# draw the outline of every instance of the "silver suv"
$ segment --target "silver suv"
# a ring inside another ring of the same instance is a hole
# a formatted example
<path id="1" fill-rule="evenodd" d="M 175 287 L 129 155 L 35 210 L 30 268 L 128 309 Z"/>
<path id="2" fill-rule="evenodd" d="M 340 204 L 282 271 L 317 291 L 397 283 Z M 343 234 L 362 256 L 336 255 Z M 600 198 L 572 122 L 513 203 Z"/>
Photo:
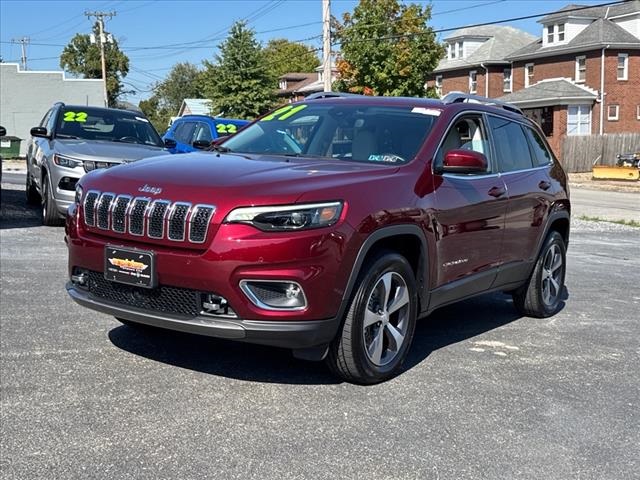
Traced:
<path id="1" fill-rule="evenodd" d="M 61 224 L 68 206 L 74 202 L 76 183 L 85 173 L 98 168 L 106 168 L 150 157 L 169 154 L 162 140 L 148 119 L 140 112 L 116 109 L 69 105 L 57 103 L 46 114 L 38 126 L 31 129 L 26 158 L 27 165 L 26 186 L 27 201 L 32 204 L 41 204 L 43 223 L 48 226 Z"/>

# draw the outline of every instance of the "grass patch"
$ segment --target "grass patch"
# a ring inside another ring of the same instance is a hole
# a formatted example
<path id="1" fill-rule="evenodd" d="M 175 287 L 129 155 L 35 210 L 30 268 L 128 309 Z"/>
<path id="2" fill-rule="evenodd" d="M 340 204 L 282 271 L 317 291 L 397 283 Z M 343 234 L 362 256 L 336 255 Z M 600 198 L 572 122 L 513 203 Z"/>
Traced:
<path id="1" fill-rule="evenodd" d="M 604 219 L 600 217 L 596 217 L 583 215 L 578 218 L 581 220 L 597 222 L 601 222 L 618 224 L 638 228 L 640 228 L 640 222 L 635 220 L 624 220 L 622 219 L 618 220 L 614 220 Z"/>

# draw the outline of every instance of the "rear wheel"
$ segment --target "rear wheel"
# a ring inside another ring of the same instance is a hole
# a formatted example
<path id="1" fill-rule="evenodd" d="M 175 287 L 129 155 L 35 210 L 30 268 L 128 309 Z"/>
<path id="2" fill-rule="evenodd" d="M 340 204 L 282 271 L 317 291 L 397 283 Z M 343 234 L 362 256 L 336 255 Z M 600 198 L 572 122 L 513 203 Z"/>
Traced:
<path id="1" fill-rule="evenodd" d="M 62 224 L 62 219 L 59 214 L 51 190 L 48 177 L 46 174 L 42 181 L 42 216 L 43 224 L 47 226 L 58 226 Z"/>
<path id="2" fill-rule="evenodd" d="M 41 198 L 34 184 L 30 173 L 27 170 L 26 179 L 26 195 L 27 203 L 31 205 L 39 205 L 41 202 Z"/>
<path id="3" fill-rule="evenodd" d="M 371 384 L 381 382 L 394 376 L 399 372 L 411 344 L 415 328 L 418 307 L 416 282 L 412 269 L 404 257 L 396 253 L 382 252 L 371 261 L 361 276 L 347 312 L 342 329 L 331 344 L 326 360 L 330 369 L 339 376 L 348 381 L 363 384 Z"/>
<path id="4" fill-rule="evenodd" d="M 543 318 L 554 315 L 560 308 L 563 293 L 566 268 L 566 246 L 563 238 L 557 231 L 551 231 L 548 236 L 537 260 L 532 274 L 527 283 L 512 293 L 515 308 L 523 315 L 532 317 Z"/>

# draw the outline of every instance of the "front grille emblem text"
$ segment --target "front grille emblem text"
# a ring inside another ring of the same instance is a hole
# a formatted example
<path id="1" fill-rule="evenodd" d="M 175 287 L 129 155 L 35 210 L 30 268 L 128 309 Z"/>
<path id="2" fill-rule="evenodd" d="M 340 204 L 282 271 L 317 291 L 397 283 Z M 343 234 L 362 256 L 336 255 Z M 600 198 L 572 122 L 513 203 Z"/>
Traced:
<path id="1" fill-rule="evenodd" d="M 154 195 L 158 195 L 162 192 L 162 188 L 158 187 L 148 186 L 150 185 L 146 184 L 143 186 L 139 187 L 138 191 L 144 193 L 149 193 Z"/>

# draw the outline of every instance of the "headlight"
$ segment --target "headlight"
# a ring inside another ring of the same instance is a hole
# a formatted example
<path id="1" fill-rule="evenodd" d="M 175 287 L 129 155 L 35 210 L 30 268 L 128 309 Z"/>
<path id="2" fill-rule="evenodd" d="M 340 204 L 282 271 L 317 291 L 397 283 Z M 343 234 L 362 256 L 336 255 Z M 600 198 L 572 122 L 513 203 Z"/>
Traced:
<path id="1" fill-rule="evenodd" d="M 291 231 L 324 227 L 329 226 L 337 222 L 342 211 L 343 202 L 329 202 L 325 203 L 280 206 L 239 208 L 232 211 L 225 220 L 226 223 L 241 223 L 250 224 L 263 231 Z"/>
<path id="2" fill-rule="evenodd" d="M 77 184 L 75 190 L 75 202 L 76 204 L 80 204 L 83 196 L 83 189 L 81 185 Z"/>
<path id="3" fill-rule="evenodd" d="M 68 157 L 57 154 L 54 153 L 53 160 L 55 164 L 60 166 L 70 168 L 74 168 L 82 166 L 82 161 L 78 160 Z"/>
<path id="4" fill-rule="evenodd" d="M 116 165 L 117 163 L 97 161 L 92 161 L 86 160 L 82 163 L 84 164 L 84 169 L 87 173 L 96 169 L 102 169 L 109 168 L 112 166 Z"/>

